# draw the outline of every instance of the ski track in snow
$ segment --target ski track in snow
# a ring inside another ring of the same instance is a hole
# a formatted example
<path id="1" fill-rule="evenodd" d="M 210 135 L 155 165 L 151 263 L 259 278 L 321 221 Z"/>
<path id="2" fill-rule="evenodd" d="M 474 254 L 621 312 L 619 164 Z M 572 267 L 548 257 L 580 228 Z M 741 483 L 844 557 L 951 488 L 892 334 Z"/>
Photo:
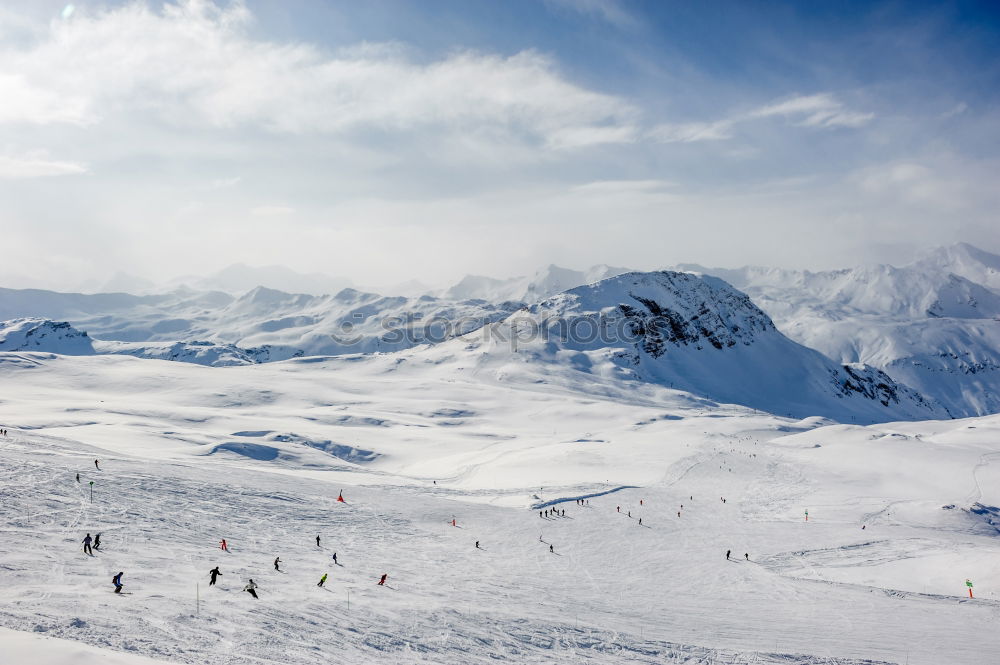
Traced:
<path id="1" fill-rule="evenodd" d="M 979 663 L 989 637 L 976 631 L 995 617 L 997 603 L 987 600 L 956 614 L 961 599 L 825 581 L 789 579 L 814 568 L 870 566 L 937 551 L 942 544 L 934 539 L 888 538 L 828 548 L 779 552 L 750 561 L 720 562 L 719 528 L 738 541 L 751 525 L 742 515 L 767 513 L 738 500 L 767 501 L 749 490 L 787 462 L 724 452 L 731 441 L 676 463 L 676 478 L 656 487 L 584 493 L 592 505 L 568 507 L 567 517 L 540 521 L 535 512 L 461 503 L 396 487 L 345 487 L 349 503 L 339 504 L 330 485 L 226 465 L 197 465 L 103 457 L 103 472 L 88 472 L 79 486 L 72 476 L 92 460 L 91 452 L 74 454 L 72 442 L 20 433 L 2 443 L 3 566 L 0 579 L 13 596 L 0 606 L 0 621 L 7 626 L 175 662 L 248 664 L 309 663 L 335 655 L 348 662 L 471 662 L 790 663 L 825 663 L 932 662 L 905 650 L 918 631 L 907 624 L 943 621 L 953 633 L 959 621 L 969 626 L 940 648 L 956 662 Z M 102 532 L 103 547 L 93 558 L 82 554 L 79 540 L 87 532 Z M 111 594 L 110 577 L 124 569 L 127 596 Z M 646 529 L 613 508 L 617 501 L 647 518 Z M 217 563 L 224 571 L 217 588 L 208 588 L 206 570 Z M 251 575 L 260 585 L 258 602 L 240 590 Z M 194 582 L 201 582 L 201 612 L 194 614 Z M 270 569 L 274 554 L 282 556 L 285 574 Z M 389 572 L 388 589 L 373 585 L 380 572 Z M 326 589 L 314 586 L 322 572 L 332 573 Z M 222 536 L 231 543 L 229 555 L 217 549 Z M 96 479 L 94 504 L 89 503 L 89 479 Z M 335 547 L 343 567 L 327 560 Z M 458 514 L 459 530 L 448 525 L 450 514 Z M 323 535 L 323 547 L 315 547 L 315 532 Z M 486 551 L 469 547 L 479 537 Z M 723 505 L 715 493 L 735 497 Z M 680 519 L 672 511 L 686 503 Z M 723 462 L 717 474 L 711 460 Z M 572 495 L 545 504 L 574 500 Z"/>

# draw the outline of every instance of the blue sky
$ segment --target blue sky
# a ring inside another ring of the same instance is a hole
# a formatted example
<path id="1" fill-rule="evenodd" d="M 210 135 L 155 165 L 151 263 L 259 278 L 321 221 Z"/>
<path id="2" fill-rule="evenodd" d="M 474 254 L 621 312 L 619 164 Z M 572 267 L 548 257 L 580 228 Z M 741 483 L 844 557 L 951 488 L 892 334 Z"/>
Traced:
<path id="1" fill-rule="evenodd" d="M 4 285 L 82 288 L 121 270 L 158 280 L 188 273 L 210 273 L 236 261 L 344 275 L 363 285 L 384 286 L 414 277 L 431 283 L 455 281 L 466 273 L 517 275 L 551 262 L 577 268 L 601 262 L 648 270 L 678 262 L 828 268 L 878 261 L 903 263 L 923 248 L 962 240 L 1000 251 L 1000 155 L 1000 11 L 994 3 L 893 3 L 619 2 L 596 0 L 284 2 L 195 0 L 177 3 L 7 2 L 0 9 L 0 219 L 8 245 L 21 248 L 0 270 Z"/>

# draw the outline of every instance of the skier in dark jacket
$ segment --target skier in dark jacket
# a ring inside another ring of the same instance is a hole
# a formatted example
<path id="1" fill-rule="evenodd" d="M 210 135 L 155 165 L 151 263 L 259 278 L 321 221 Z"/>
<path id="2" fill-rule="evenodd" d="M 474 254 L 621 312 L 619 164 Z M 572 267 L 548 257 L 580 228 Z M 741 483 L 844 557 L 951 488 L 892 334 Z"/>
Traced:
<path id="1" fill-rule="evenodd" d="M 76 482 L 80 483 L 81 482 L 80 478 L 80 474 L 78 472 L 76 475 Z"/>
<path id="2" fill-rule="evenodd" d="M 96 466 L 97 470 L 100 470 L 99 465 L 99 460 L 97 459 L 95 459 L 95 468 Z"/>
<path id="3" fill-rule="evenodd" d="M 727 550 L 726 555 L 726 559 L 728 560 L 730 559 L 731 551 L 732 550 Z"/>
<path id="4" fill-rule="evenodd" d="M 275 570 L 280 572 L 279 564 L 280 562 L 280 557 L 274 560 L 274 568 Z"/>
<path id="5" fill-rule="evenodd" d="M 94 539 L 93 544 L 93 548 L 97 549 L 99 550 L 101 546 L 101 533 L 97 533 Z"/>
<path id="6" fill-rule="evenodd" d="M 317 547 L 320 547 L 320 537 L 318 534 L 316 537 L 316 543 Z"/>
<path id="7" fill-rule="evenodd" d="M 93 555 L 92 546 L 91 548 L 92 538 L 89 532 L 83 540 L 83 549 L 84 553 L 88 554 Z"/>
<path id="8" fill-rule="evenodd" d="M 123 575 L 123 572 L 119 572 L 116 576 L 113 577 L 113 583 L 115 586 L 115 593 L 121 593 L 123 586 L 121 579 Z"/>
<path id="9" fill-rule="evenodd" d="M 217 576 L 223 575 L 217 566 L 211 570 L 209 574 L 211 575 L 210 585 L 216 585 Z"/>
<path id="10" fill-rule="evenodd" d="M 337 558 L 337 554 L 335 551 L 332 556 L 332 559 L 335 565 L 339 565 L 338 562 Z"/>
<path id="11" fill-rule="evenodd" d="M 382 574 L 382 575 L 378 583 L 378 585 L 384 585 L 386 581 L 387 577 L 387 574 Z"/>

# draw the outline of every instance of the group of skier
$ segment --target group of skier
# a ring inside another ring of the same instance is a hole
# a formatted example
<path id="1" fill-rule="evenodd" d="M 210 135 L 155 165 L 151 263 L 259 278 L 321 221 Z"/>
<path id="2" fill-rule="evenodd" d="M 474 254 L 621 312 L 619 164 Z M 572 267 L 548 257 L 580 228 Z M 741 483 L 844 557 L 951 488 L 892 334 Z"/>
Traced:
<path id="1" fill-rule="evenodd" d="M 257 590 L 259 586 L 251 577 L 244 587 L 242 591 L 249 593 L 253 598 L 258 599 Z M 210 579 L 209 586 L 216 585 L 217 577 L 223 575 L 218 566 L 209 571 Z M 330 573 L 324 573 L 316 585 L 323 589 Z M 274 571 L 283 572 L 280 567 L 281 561 L 280 557 L 276 557 L 273 562 Z M 228 542 L 223 538 L 220 542 L 220 549 L 228 552 Z M 383 573 L 376 585 L 385 585 L 388 575 Z M 331 557 L 334 564 L 339 565 L 337 553 L 335 551 Z M 321 547 L 321 538 L 318 534 L 315 538 L 317 547 Z M 478 540 L 475 547 L 479 547 Z"/>
<path id="2" fill-rule="evenodd" d="M 100 550 L 101 542 L 101 533 L 97 533 L 95 537 L 92 538 L 88 532 L 82 542 L 83 544 L 83 553 L 93 556 L 93 549 L 96 549 Z"/>
<path id="3" fill-rule="evenodd" d="M 97 533 L 93 539 L 88 532 L 83 540 L 83 553 L 93 556 L 93 549 L 99 550 L 101 545 L 101 534 Z M 539 511 L 539 518 L 565 517 L 565 509 L 551 508 Z M 259 599 L 257 592 L 259 586 L 251 577 L 243 589 L 255 599 Z M 123 572 L 119 572 L 113 577 L 114 593 L 121 593 L 124 585 L 122 581 Z M 217 565 L 209 571 L 210 579 L 209 586 L 216 586 L 217 578 L 223 574 Z M 276 557 L 273 562 L 274 571 L 283 572 L 280 567 L 281 561 L 280 557 Z M 328 573 L 324 573 L 316 586 L 323 588 L 328 578 Z M 226 540 L 221 538 L 220 549 L 226 552 L 230 551 Z M 388 575 L 383 573 L 376 584 L 380 586 L 385 585 Z M 589 499 L 576 499 L 576 505 L 589 505 Z M 315 542 L 317 547 L 321 547 L 321 535 L 315 535 Z M 335 565 L 339 565 L 336 551 L 332 555 L 332 560 Z M 95 468 L 100 471 L 99 460 L 94 459 Z M 731 560 L 731 550 L 726 550 L 726 559 Z M 476 549 L 482 549 L 478 540 L 474 542 Z M 549 543 L 549 551 L 554 554 L 554 546 Z M 749 562 L 749 553 L 744 553 L 745 559 Z M 618 513 L 622 512 L 620 505 L 615 508 Z M 0 434 L 6 435 L 6 430 L 0 429 Z M 644 499 L 639 500 L 640 507 L 644 505 Z M 720 501 L 725 504 L 727 499 L 720 497 Z M 638 524 L 642 526 L 642 518 L 638 518 Z M 631 511 L 626 511 L 627 516 L 631 518 Z M 75 479 L 80 482 L 79 473 Z M 682 514 L 678 510 L 678 517 Z M 451 525 L 455 525 L 454 518 Z M 539 540 L 544 543 L 540 535 Z"/>

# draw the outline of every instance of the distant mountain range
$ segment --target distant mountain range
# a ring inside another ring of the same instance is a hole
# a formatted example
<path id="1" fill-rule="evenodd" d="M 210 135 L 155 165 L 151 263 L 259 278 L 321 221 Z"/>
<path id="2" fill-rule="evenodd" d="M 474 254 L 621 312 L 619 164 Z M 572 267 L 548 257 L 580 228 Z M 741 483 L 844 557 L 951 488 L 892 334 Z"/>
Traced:
<path id="1" fill-rule="evenodd" d="M 605 303 L 589 302 L 593 312 L 637 306 L 631 297 L 610 287 L 627 269 L 600 265 L 580 272 L 549 265 L 529 277 L 502 279 L 468 276 L 451 287 L 423 295 L 387 296 L 339 287 L 336 279 L 320 275 L 302 275 L 288 269 L 235 267 L 166 292 L 137 295 L 126 293 L 74 294 L 37 290 L 0 289 L 0 319 L 34 319 L 34 323 L 8 321 L 0 350 L 20 348 L 29 328 L 38 328 L 31 340 L 55 339 L 59 324 L 68 323 L 75 332 L 87 331 L 93 353 L 120 353 L 213 365 L 243 364 L 281 360 L 298 356 L 396 352 L 449 339 L 559 302 L 563 294 L 587 285 L 604 285 Z M 818 272 L 766 268 L 714 269 L 691 264 L 676 266 L 677 271 L 718 277 L 740 291 L 789 339 L 824 354 L 836 367 L 865 365 L 901 386 L 907 386 L 955 416 L 1000 412 L 1000 257 L 963 243 L 933 251 L 906 267 L 876 266 Z M 697 391 L 674 361 L 681 357 L 675 350 L 666 361 L 642 364 L 642 376 Z M 263 278 L 320 292 L 331 286 L 328 294 L 245 285 Z M 56 344 L 46 351 L 79 353 L 79 339 L 66 350 Z M 143 285 L 122 274 L 111 285 Z M 766 370 L 751 363 L 746 372 Z M 730 292 L 712 286 L 717 297 Z M 726 393 L 717 385 L 711 392 L 718 396 Z M 695 315 L 687 311 L 681 319 L 691 321 Z M 872 374 L 874 383 L 890 383 Z M 743 385 L 748 375 L 733 384 Z"/>

